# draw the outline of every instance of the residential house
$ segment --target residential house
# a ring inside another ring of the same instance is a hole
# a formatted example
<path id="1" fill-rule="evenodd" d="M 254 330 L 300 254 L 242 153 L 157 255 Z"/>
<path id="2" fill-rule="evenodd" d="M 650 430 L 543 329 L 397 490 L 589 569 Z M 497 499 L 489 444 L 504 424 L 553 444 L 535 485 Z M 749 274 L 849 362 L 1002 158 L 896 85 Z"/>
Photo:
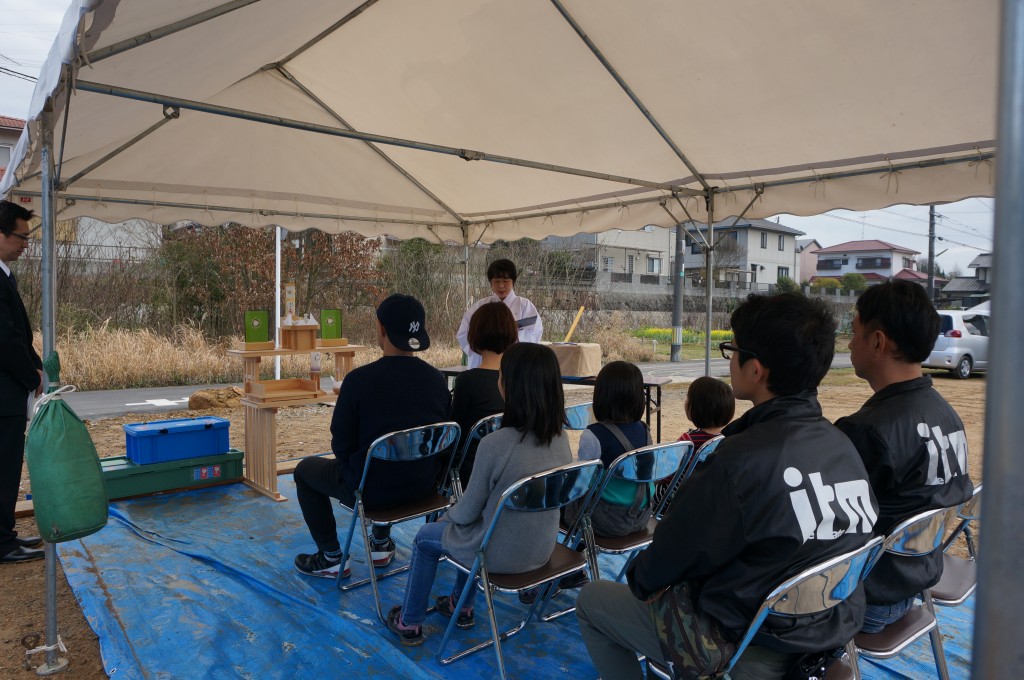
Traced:
<path id="1" fill-rule="evenodd" d="M 992 280 L 992 253 L 981 253 L 968 265 L 968 269 L 974 270 L 973 275 L 956 277 L 950 280 L 941 290 L 940 302 L 945 306 L 954 306 L 968 308 L 983 302 L 989 298 Z"/>
<path id="2" fill-rule="evenodd" d="M 823 247 L 817 240 L 813 239 L 799 239 L 796 241 L 797 251 L 797 263 L 796 274 L 791 278 L 795 281 L 799 283 L 816 274 L 817 266 L 817 257 L 816 253 Z"/>
<path id="3" fill-rule="evenodd" d="M 715 243 L 714 267 L 716 286 L 741 290 L 768 291 L 782 276 L 799 281 L 799 270 L 796 239 L 804 233 L 774 221 L 759 219 L 744 219 L 737 221 L 731 217 L 713 224 L 713 236 Z M 703 246 L 707 230 L 705 225 L 696 229 L 688 228 L 684 263 L 687 274 L 694 285 L 702 285 L 705 258 Z"/>
<path id="4" fill-rule="evenodd" d="M 670 282 L 675 248 L 675 229 L 647 225 L 637 230 L 616 229 L 594 234 L 579 234 L 569 237 L 546 237 L 542 242 L 545 248 L 554 252 L 564 252 L 572 255 L 574 269 L 593 272 L 593 286 L 604 288 L 611 284 L 623 286 L 664 286 Z"/>
<path id="5" fill-rule="evenodd" d="M 918 271 L 915 256 L 921 253 L 914 250 L 879 240 L 860 240 L 847 242 L 821 249 L 816 252 L 817 261 L 816 274 L 807 278 L 812 284 L 816 278 L 830 278 L 841 279 L 845 274 L 852 273 L 862 274 L 869 285 L 880 283 L 891 278 L 914 281 L 923 285 L 927 285 L 927 275 Z"/>
<path id="6" fill-rule="evenodd" d="M 0 177 L 2 177 L 4 172 L 10 163 L 13 153 L 14 148 L 18 140 L 25 125 L 25 120 L 10 117 L 0 116 Z"/>

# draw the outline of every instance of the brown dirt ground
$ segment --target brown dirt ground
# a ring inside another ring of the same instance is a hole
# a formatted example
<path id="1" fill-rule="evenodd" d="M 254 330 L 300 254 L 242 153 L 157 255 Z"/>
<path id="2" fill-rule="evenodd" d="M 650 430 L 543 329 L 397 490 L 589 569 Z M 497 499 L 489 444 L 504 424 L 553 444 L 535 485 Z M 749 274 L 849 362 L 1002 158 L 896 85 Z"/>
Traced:
<path id="1" fill-rule="evenodd" d="M 22 666 L 25 658 L 21 637 L 34 632 L 43 633 L 45 629 L 45 606 L 43 561 L 21 565 L 2 566 L 3 585 L 0 597 L 0 679 L 36 677 Z M 58 563 L 58 617 L 60 633 L 68 649 L 69 668 L 61 677 L 89 680 L 106 678 L 100 658 L 98 639 L 89 627 Z M 280 410 L 278 417 L 278 447 L 280 460 L 329 451 L 331 407 L 319 405 Z M 956 380 L 943 373 L 934 373 L 936 387 L 961 415 L 967 432 L 970 452 L 970 473 L 975 482 L 981 479 L 985 392 L 985 379 L 977 377 L 967 381 Z M 855 411 L 872 394 L 866 384 L 848 370 L 832 372 L 818 392 L 826 418 L 832 420 Z M 87 423 L 101 457 L 125 455 L 125 438 L 122 425 L 145 420 L 137 415 Z M 663 439 L 670 439 L 691 426 L 683 413 L 684 385 L 671 385 L 665 390 L 663 412 Z M 161 414 L 160 419 L 214 415 L 231 420 L 230 441 L 233 448 L 244 449 L 242 411 L 238 407 Z M 591 400 L 593 394 L 586 388 L 567 389 L 567 402 L 574 403 Z M 34 534 L 36 530 L 33 518 L 18 521 L 18 531 L 24 535 Z M 737 405 L 737 417 L 749 408 L 749 403 L 742 402 Z M 42 653 L 32 657 L 35 666 L 43 661 Z M 23 485 L 28 489 L 27 472 Z"/>

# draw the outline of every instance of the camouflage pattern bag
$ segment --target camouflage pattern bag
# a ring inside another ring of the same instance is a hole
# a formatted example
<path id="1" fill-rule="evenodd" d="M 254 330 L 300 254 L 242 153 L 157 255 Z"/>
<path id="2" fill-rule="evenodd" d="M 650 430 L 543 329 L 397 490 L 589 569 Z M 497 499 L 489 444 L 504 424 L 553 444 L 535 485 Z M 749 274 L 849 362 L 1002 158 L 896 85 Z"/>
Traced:
<path id="1" fill-rule="evenodd" d="M 697 611 L 688 583 L 683 582 L 661 592 L 650 601 L 650 608 L 661 645 L 665 663 L 673 677 L 681 680 L 711 676 L 721 670 L 728 662 L 735 652 L 737 645 L 725 636 L 716 620 Z"/>

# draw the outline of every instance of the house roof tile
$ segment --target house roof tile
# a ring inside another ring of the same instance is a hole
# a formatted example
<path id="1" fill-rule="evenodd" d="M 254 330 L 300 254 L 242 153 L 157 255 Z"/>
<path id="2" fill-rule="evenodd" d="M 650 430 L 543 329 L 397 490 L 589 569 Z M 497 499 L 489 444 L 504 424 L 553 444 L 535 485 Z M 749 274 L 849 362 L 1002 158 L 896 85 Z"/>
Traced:
<path id="1" fill-rule="evenodd" d="M 0 127 L 22 129 L 25 127 L 26 121 L 25 120 L 12 117 L 0 116 Z"/>
<path id="2" fill-rule="evenodd" d="M 818 254 L 863 252 L 887 250 L 898 252 L 913 254 L 919 254 L 919 252 L 905 247 L 878 240 L 857 240 L 843 243 L 827 247 L 817 251 Z"/>

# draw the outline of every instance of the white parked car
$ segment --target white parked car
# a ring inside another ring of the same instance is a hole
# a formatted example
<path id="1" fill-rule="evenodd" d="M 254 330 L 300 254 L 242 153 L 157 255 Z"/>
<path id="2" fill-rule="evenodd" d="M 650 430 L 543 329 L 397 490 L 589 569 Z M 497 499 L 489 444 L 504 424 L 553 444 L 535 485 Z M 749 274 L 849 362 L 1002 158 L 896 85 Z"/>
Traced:
<path id="1" fill-rule="evenodd" d="M 988 310 L 972 310 L 962 311 L 940 310 L 940 332 L 935 345 L 927 360 L 923 363 L 923 367 L 949 370 L 960 379 L 968 379 L 973 372 L 987 370 L 990 327 L 990 318 Z"/>

